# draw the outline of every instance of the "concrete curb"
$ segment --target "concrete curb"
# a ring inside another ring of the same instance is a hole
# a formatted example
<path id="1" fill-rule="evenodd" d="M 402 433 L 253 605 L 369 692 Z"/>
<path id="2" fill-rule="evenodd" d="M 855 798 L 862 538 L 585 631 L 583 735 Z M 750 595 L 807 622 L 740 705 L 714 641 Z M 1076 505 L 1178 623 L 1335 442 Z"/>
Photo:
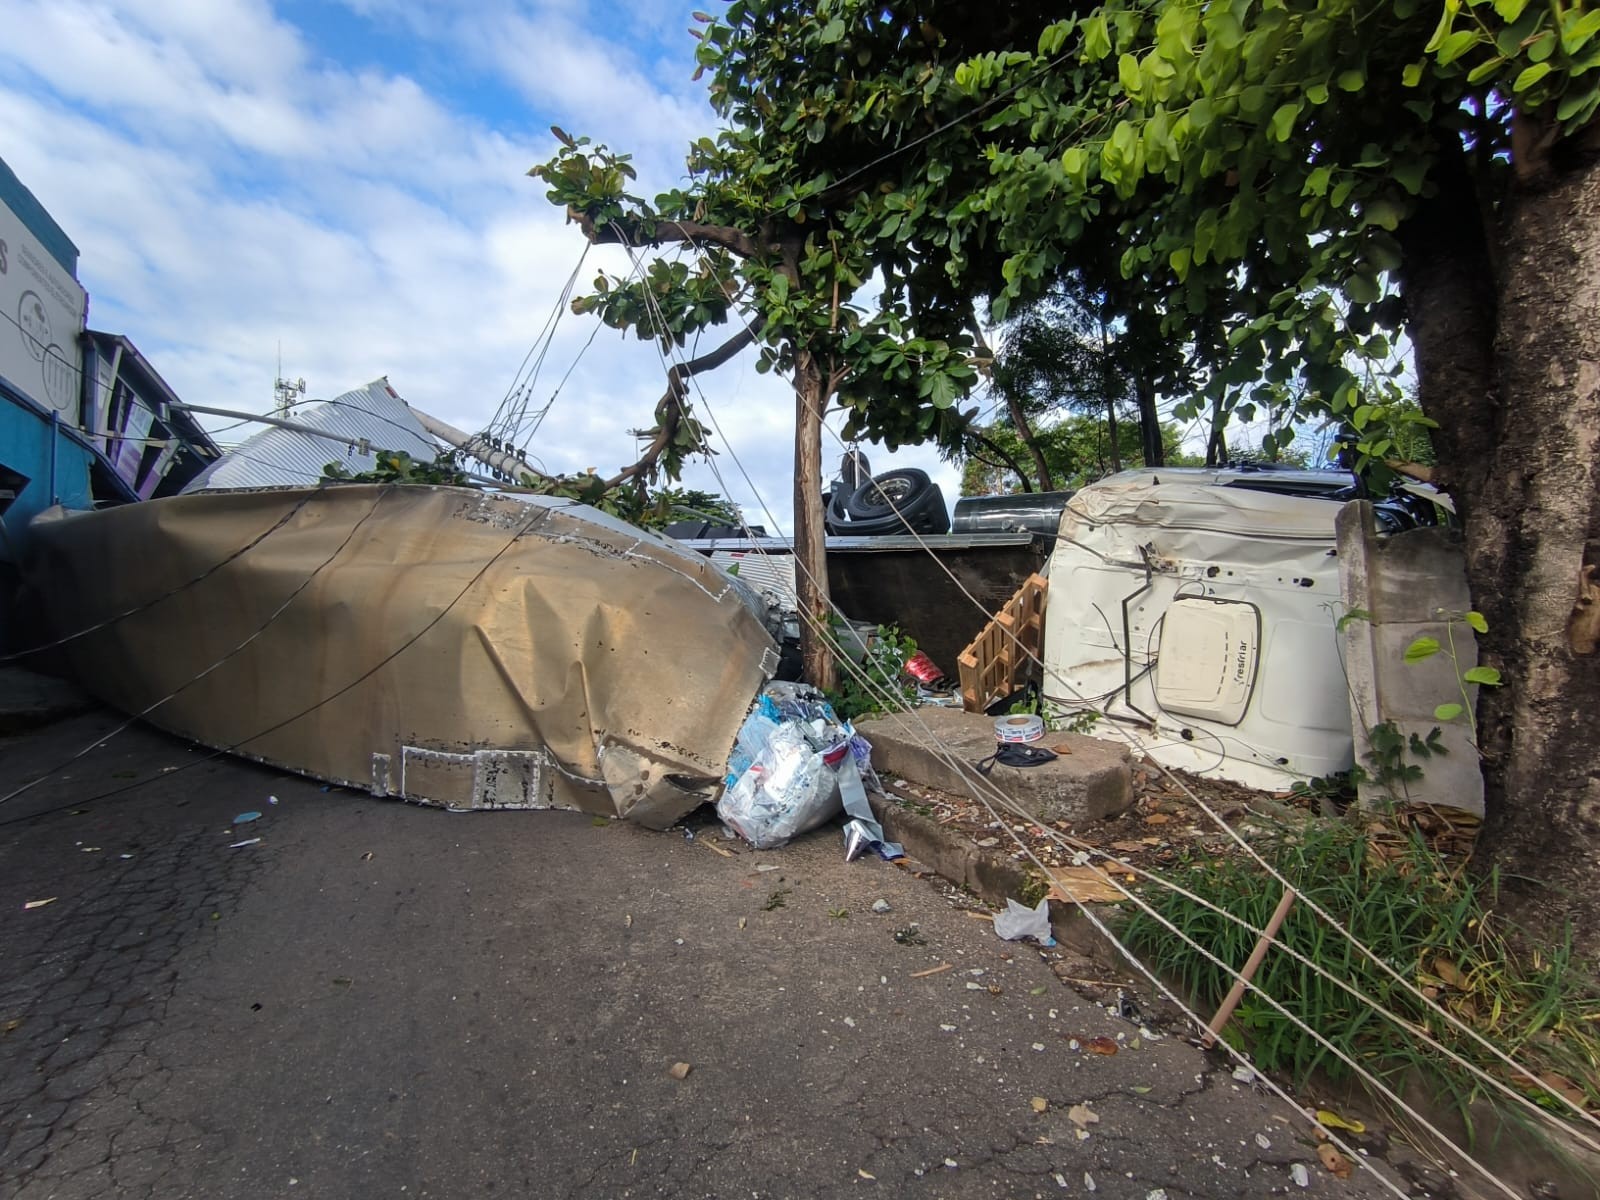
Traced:
<path id="1" fill-rule="evenodd" d="M 909 855 L 955 885 L 964 888 L 991 905 L 1003 907 L 1008 898 L 1035 905 L 1047 886 L 1040 873 L 1013 860 L 1009 855 L 981 847 L 892 796 L 875 793 L 868 797 L 888 839 L 902 844 Z M 1049 909 L 1056 942 L 1108 967 L 1122 964 L 1120 956 L 1089 922 L 1077 905 L 1051 900 Z M 1108 912 L 1118 911 L 1114 905 L 1098 905 L 1094 908 Z"/>

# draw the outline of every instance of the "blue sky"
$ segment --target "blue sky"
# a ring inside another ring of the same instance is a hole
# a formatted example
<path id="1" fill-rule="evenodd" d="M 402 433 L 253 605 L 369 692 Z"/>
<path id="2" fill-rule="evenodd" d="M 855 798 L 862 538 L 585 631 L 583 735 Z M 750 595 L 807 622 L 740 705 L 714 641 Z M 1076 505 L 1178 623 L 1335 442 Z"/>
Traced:
<path id="1" fill-rule="evenodd" d="M 406 399 L 467 429 L 491 418 L 586 247 L 525 171 L 552 153 L 551 123 L 633 153 L 647 193 L 678 182 L 687 141 L 716 129 L 701 83 L 693 82 L 692 4 L 665 0 L 279 0 L 0 0 L 0 153 L 77 243 L 94 327 L 129 334 L 185 400 L 224 407 L 267 410 L 281 344 L 284 374 L 306 378 L 311 396 L 331 396 L 384 374 Z M 577 363 L 532 451 L 550 470 L 614 469 L 635 457 L 628 429 L 647 424 L 662 387 L 662 364 L 651 346 L 603 330 L 585 354 L 591 319 L 564 316 L 534 392 L 542 394 Z M 754 521 L 767 519 L 731 462 L 742 459 L 781 525 L 789 518 L 792 403 L 781 383 L 757 374 L 748 356 L 703 379 L 708 402 L 728 438 L 717 464 Z M 954 500 L 955 473 L 926 451 L 879 454 L 873 464 L 928 466 Z M 599 266 L 627 270 L 616 250 L 589 252 L 583 281 Z M 702 465 L 685 482 L 722 491 Z"/>

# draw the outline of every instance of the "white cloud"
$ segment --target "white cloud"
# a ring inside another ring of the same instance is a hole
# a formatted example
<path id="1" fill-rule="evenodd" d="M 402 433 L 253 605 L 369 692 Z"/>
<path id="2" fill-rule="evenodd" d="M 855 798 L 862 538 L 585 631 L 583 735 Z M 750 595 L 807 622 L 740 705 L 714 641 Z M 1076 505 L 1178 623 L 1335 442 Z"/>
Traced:
<path id="1" fill-rule="evenodd" d="M 647 188 L 673 180 L 687 140 L 715 127 L 693 73 L 688 6 L 654 6 L 641 26 L 593 3 L 422 3 L 352 0 L 350 6 L 502 83 L 526 98 L 527 110 L 485 115 L 400 70 L 341 63 L 262 0 L 0 0 L 0 153 L 77 243 L 94 326 L 128 334 L 182 396 L 202 405 L 267 409 L 281 343 L 284 374 L 307 378 L 313 395 L 330 396 L 384 374 L 405 398 L 465 428 L 481 428 L 495 414 L 586 248 L 525 170 L 552 148 L 544 126 L 554 121 L 637 152 Z M 649 425 L 664 379 L 654 348 L 565 312 L 526 400 L 537 409 L 572 370 L 532 450 L 550 470 L 614 469 L 635 456 L 629 428 Z M 728 491 L 757 520 L 772 525 L 733 462 L 739 457 L 783 527 L 791 510 L 793 401 L 782 382 L 756 373 L 749 354 L 699 381 L 732 449 L 715 459 Z M 953 503 L 956 476 L 929 452 L 903 452 L 896 464 L 929 466 Z M 586 289 L 598 266 L 625 271 L 626 258 L 616 248 L 589 250 L 578 285 Z M 722 491 L 710 467 L 692 466 L 686 484 Z M 823 460 L 836 463 L 839 448 L 829 440 Z"/>

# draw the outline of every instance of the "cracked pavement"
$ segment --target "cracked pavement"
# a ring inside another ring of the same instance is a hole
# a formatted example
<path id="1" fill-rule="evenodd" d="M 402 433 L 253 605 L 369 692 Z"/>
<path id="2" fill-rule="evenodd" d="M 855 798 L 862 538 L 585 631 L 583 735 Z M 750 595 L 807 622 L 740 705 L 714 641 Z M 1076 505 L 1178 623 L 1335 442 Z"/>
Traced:
<path id="1" fill-rule="evenodd" d="M 1065 987 L 1033 948 L 1005 943 L 932 884 L 877 860 L 845 864 L 836 829 L 767 854 L 723 842 L 713 822 L 694 841 L 567 813 L 452 814 L 339 791 L 228 758 L 202 762 L 202 752 L 136 727 L 0 810 L 0 1193 L 21 1200 L 104 1197 L 835 1196 L 1201 1198 L 1388 1195 L 1363 1171 L 1342 1182 L 1320 1168 L 1307 1128 L 1280 1102 L 1232 1079 L 1226 1062 L 1169 1036 L 1155 1041 Z M 97 711 L 0 743 L 5 779 L 28 780 L 115 726 Z M 152 785 L 88 805 L 84 797 L 154 776 Z M 1115 1056 L 1087 1053 L 1090 1037 L 1117 1039 Z M 898 943 L 893 933 L 915 924 L 926 945 Z"/>

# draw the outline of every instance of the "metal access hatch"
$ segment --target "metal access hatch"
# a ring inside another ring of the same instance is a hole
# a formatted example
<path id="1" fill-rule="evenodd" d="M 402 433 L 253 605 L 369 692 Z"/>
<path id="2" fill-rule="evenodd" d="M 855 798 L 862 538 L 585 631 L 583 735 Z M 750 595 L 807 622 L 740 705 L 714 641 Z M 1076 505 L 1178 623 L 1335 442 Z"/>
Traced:
<path id="1" fill-rule="evenodd" d="M 1261 621 L 1259 609 L 1246 602 L 1188 597 L 1173 601 L 1164 615 L 1155 679 L 1156 700 L 1166 712 L 1237 726 L 1244 716 L 1255 684 L 1260 642 Z"/>

